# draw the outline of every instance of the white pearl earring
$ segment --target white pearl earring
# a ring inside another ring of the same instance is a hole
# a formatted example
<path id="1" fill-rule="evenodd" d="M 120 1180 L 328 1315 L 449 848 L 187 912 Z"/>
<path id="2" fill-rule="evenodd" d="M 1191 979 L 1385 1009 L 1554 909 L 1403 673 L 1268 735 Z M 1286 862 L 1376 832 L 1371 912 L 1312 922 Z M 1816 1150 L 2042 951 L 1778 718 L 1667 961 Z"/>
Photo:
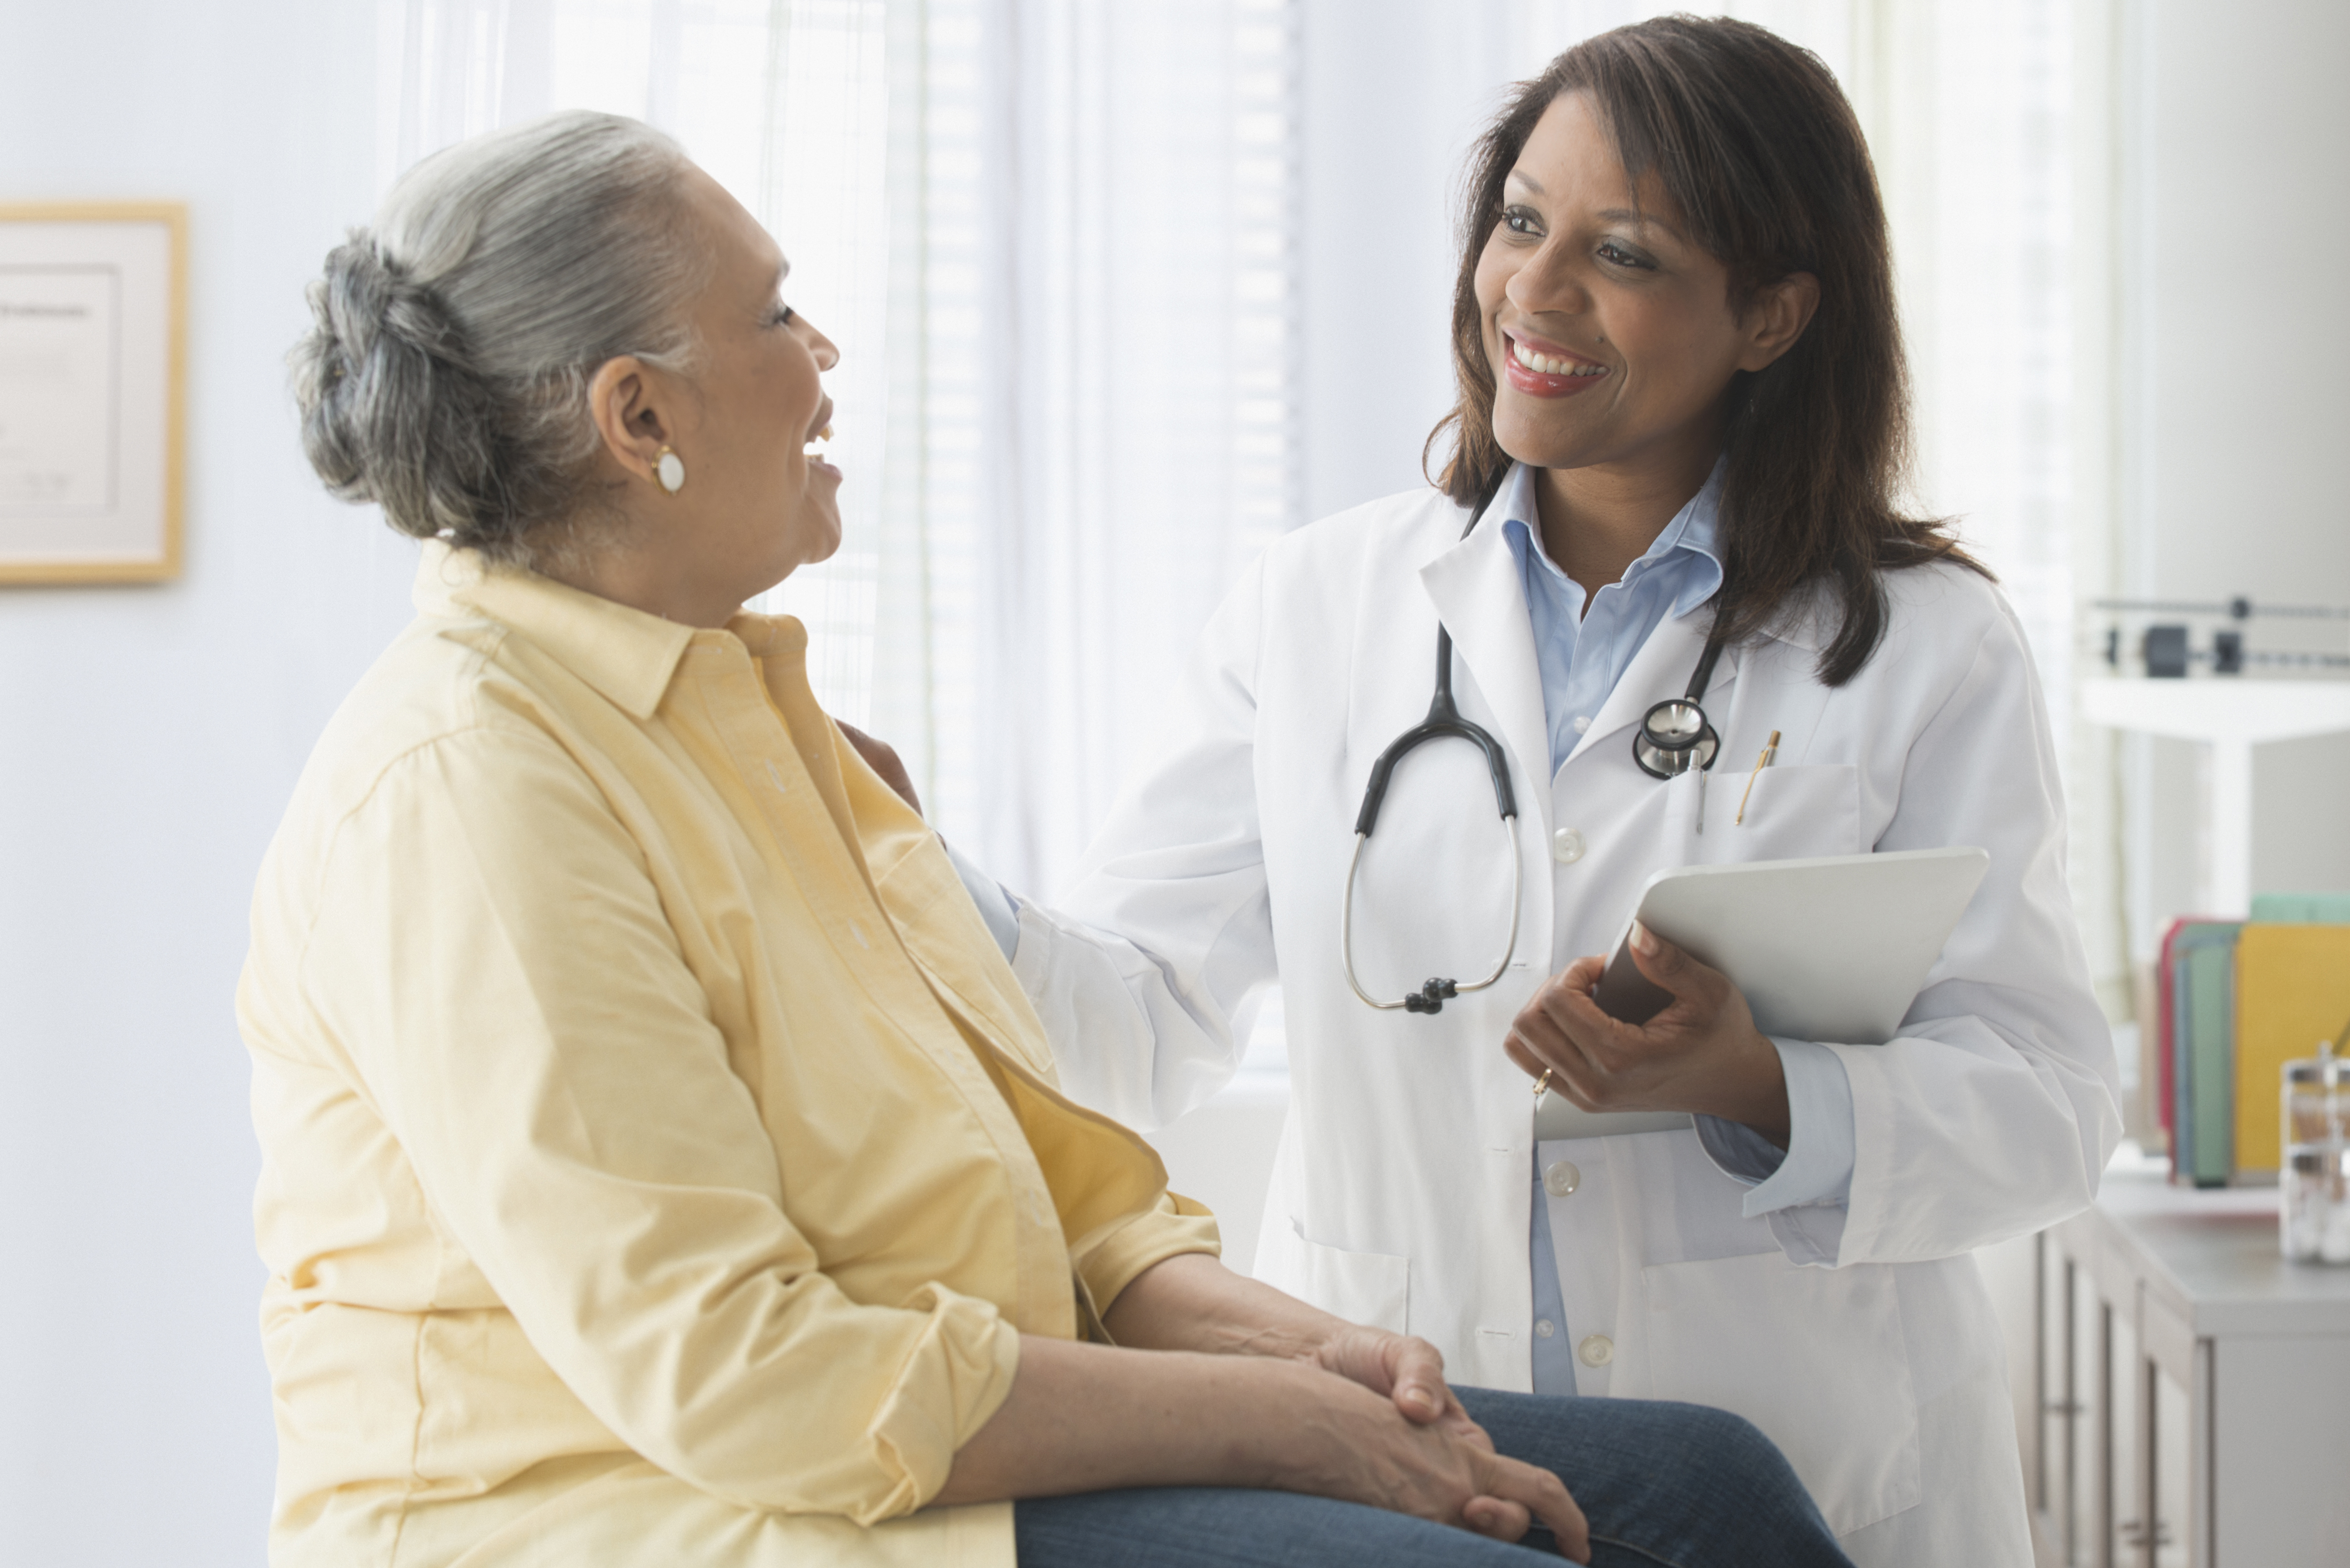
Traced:
<path id="1" fill-rule="evenodd" d="M 658 481 L 665 492 L 673 496 L 684 487 L 686 477 L 685 467 L 681 459 L 670 447 L 663 445 L 656 460 L 655 470 Z"/>

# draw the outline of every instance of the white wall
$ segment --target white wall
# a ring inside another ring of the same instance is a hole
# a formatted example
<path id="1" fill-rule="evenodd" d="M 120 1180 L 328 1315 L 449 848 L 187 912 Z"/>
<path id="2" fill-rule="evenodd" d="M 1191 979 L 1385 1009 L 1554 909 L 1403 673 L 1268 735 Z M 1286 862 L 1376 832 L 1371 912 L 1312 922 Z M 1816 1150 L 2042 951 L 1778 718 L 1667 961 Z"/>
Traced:
<path id="1" fill-rule="evenodd" d="M 2345 505 L 2342 462 L 2350 420 L 2350 296 L 2340 281 L 2350 233 L 2340 170 L 2350 145 L 2350 97 L 2339 90 L 2337 63 L 2350 57 L 2350 8 L 2319 0 L 2152 0 L 2124 7 L 2123 68 L 2135 78 L 2122 123 L 2126 225 L 2125 295 L 2124 558 L 2131 591 L 2161 597 L 2350 605 L 2350 505 Z M 2256 754 L 2254 891 L 2350 888 L 2350 736 L 2267 746 Z M 2144 957 L 2171 916 L 2191 911 L 2198 817 L 2195 747 L 2139 742 L 2147 761 L 2124 774 L 2139 793 L 2132 804 L 2133 945 Z M 2252 620 L 2250 645 L 2350 651 L 2350 628 Z"/>
<path id="2" fill-rule="evenodd" d="M 4 1 L 0 13 L 0 200 L 177 198 L 192 205 L 187 574 L 159 587 L 0 590 L 0 1561 L 14 1565 L 250 1564 L 260 1561 L 275 1454 L 255 1317 L 261 1282 L 248 1217 L 257 1157 L 244 1103 L 248 1072 L 231 1012 L 252 875 L 303 758 L 334 703 L 404 617 L 410 551 L 367 515 L 326 500 L 300 460 L 280 358 L 305 322 L 301 287 L 342 227 L 365 218 L 372 201 L 373 8 L 366 5 L 244 0 L 234 6 L 147 0 Z"/>

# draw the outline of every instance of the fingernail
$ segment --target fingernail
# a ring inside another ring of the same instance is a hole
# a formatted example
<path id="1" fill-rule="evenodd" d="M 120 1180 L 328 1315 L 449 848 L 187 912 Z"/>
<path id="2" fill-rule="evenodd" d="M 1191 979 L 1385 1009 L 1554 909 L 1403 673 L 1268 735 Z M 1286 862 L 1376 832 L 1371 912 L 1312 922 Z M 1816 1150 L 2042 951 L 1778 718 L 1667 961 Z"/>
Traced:
<path id="1" fill-rule="evenodd" d="M 1439 1404 L 1433 1394 L 1424 1388 L 1415 1388 L 1409 1392 L 1409 1399 L 1416 1407 L 1432 1414 L 1439 1408 Z"/>
<path id="2" fill-rule="evenodd" d="M 1658 945 L 1656 939 L 1644 923 L 1636 920 L 1633 925 L 1630 939 L 1633 948 L 1645 956 L 1651 956 L 1656 952 Z"/>

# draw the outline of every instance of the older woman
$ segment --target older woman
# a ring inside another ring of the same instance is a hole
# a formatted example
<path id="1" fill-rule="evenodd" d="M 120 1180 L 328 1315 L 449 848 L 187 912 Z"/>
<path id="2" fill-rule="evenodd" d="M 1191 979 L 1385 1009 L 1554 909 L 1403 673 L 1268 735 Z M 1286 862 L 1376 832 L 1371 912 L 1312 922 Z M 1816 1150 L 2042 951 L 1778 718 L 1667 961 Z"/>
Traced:
<path id="1" fill-rule="evenodd" d="M 778 298 L 785 264 L 767 234 L 665 139 L 624 119 L 571 113 L 474 140 L 421 164 L 328 263 L 294 369 L 307 452 L 328 485 L 423 540 L 415 621 L 363 680 L 319 742 L 261 874 L 240 1007 L 265 1161 L 256 1220 L 271 1277 L 262 1314 L 282 1445 L 273 1560 L 348 1565 L 1498 1562 L 1532 1526 L 1591 1562 L 1842 1563 L 1783 1459 L 1744 1423 L 1697 1408 L 1454 1394 L 1427 1344 L 1350 1325 L 1223 1270 L 1211 1218 L 1173 1195 L 1145 1143 L 1060 1096 L 1039 1024 L 935 838 L 815 704 L 799 625 L 738 607 L 837 543 L 839 472 L 805 450 L 827 428 L 833 346 Z"/>

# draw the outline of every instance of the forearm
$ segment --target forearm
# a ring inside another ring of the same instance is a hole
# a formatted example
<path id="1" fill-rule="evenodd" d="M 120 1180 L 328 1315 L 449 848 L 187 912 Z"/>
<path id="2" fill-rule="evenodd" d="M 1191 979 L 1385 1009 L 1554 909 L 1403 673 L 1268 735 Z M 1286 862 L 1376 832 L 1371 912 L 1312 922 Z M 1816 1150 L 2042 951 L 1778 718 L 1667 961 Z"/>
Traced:
<path id="1" fill-rule="evenodd" d="M 1201 1255 L 1185 1253 L 1147 1270 L 1111 1304 L 1110 1331 L 1164 1346 L 1147 1350 L 1024 1336 L 1018 1367 L 1004 1402 L 960 1449 L 934 1505 L 967 1504 L 1145 1486 L 1225 1486 L 1291 1490 L 1385 1508 L 1514 1541 L 1539 1516 L 1577 1562 L 1587 1558 L 1586 1521 L 1556 1476 L 1499 1456 L 1442 1382 L 1440 1359 L 1427 1343 L 1356 1327 L 1235 1275 Z"/>
<path id="2" fill-rule="evenodd" d="M 1019 1370 L 1004 1404 L 958 1451 L 948 1481 L 931 1502 L 947 1505 L 1076 1493 L 1134 1486 L 1279 1485 L 1284 1476 L 1282 1437 L 1334 1398 L 1385 1403 L 1344 1380 L 1304 1365 L 1249 1358 L 1141 1351 L 1024 1335 Z"/>
<path id="3" fill-rule="evenodd" d="M 1268 1285 L 1238 1274 L 1204 1252 L 1170 1257 L 1142 1272 L 1120 1293 L 1105 1315 L 1105 1325 L 1119 1345 L 1143 1349 L 1312 1359 L 1335 1335 L 1351 1330 L 1353 1325 Z"/>

